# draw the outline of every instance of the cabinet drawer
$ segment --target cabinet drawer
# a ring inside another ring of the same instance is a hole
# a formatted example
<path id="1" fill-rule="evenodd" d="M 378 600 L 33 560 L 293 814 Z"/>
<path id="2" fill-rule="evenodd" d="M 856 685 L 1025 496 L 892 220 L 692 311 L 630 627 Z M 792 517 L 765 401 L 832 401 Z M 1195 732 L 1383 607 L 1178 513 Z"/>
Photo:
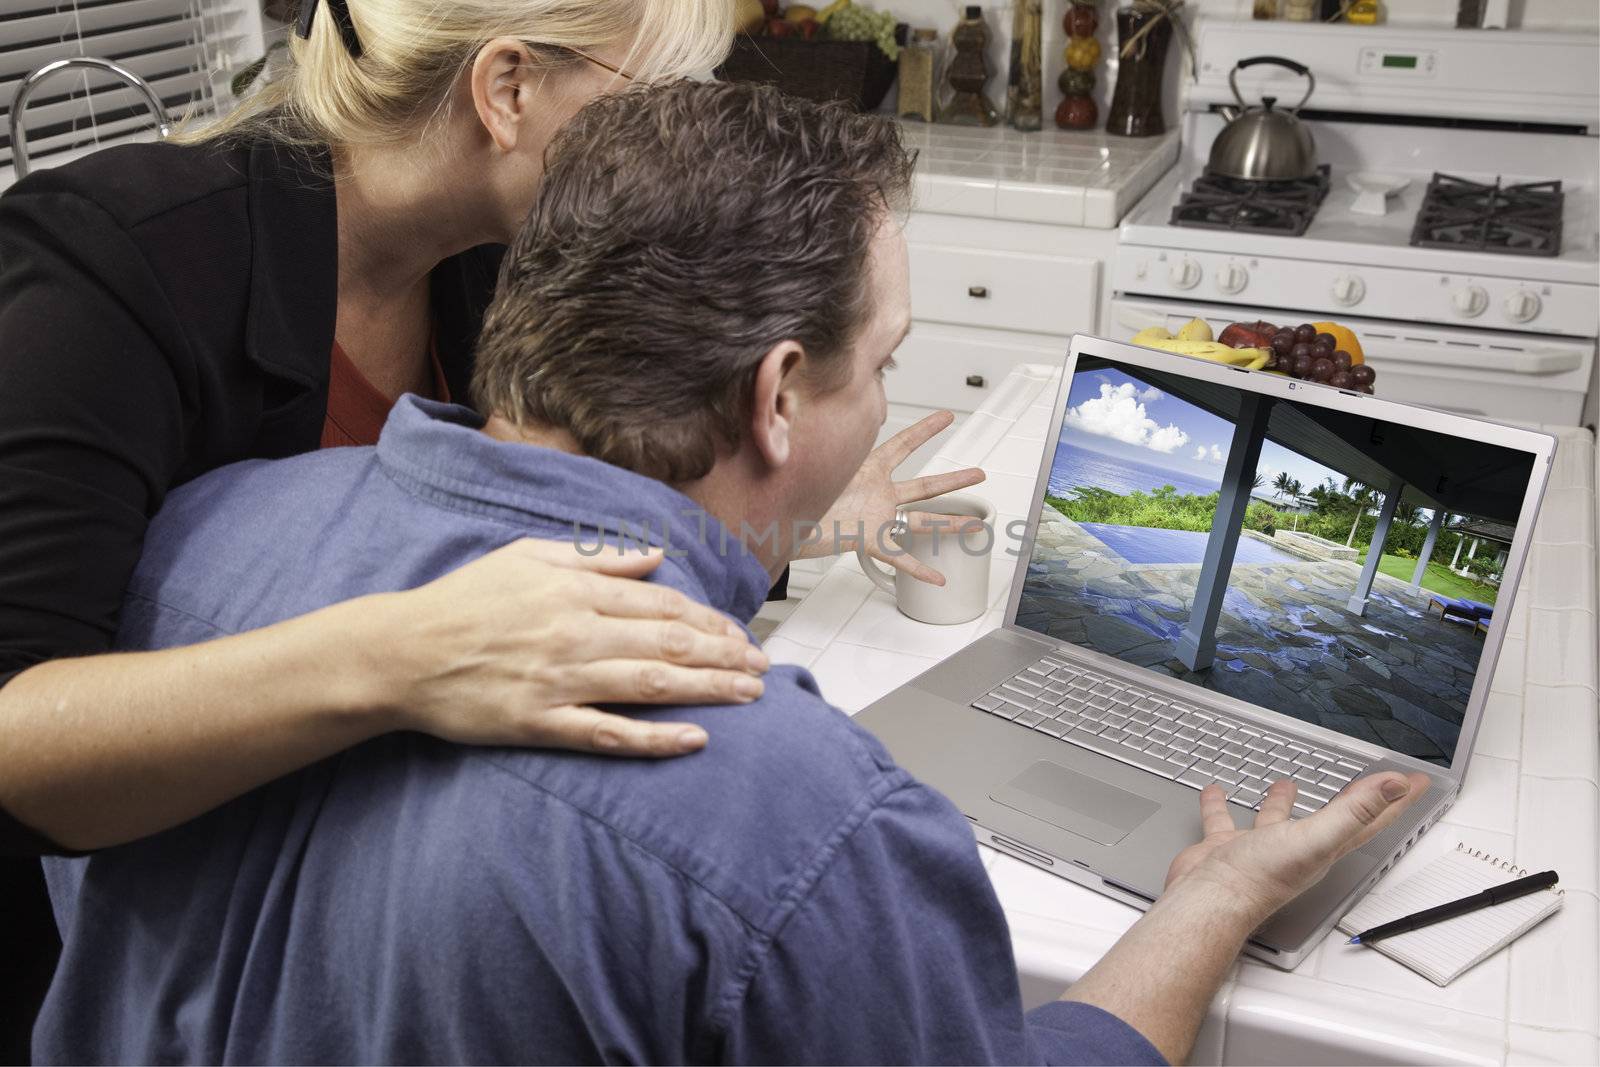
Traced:
<path id="1" fill-rule="evenodd" d="M 920 320 L 1061 335 L 1093 331 L 1100 270 L 1099 260 L 1032 253 L 1000 251 L 913 242 L 909 246 L 913 318 Z"/>
<path id="2" fill-rule="evenodd" d="M 1017 365 L 1028 363 L 1060 363 L 1069 348 L 1070 338 L 1011 334 L 917 322 L 895 356 L 897 367 L 887 375 L 885 389 L 889 402 L 970 413 L 982 404 Z"/>

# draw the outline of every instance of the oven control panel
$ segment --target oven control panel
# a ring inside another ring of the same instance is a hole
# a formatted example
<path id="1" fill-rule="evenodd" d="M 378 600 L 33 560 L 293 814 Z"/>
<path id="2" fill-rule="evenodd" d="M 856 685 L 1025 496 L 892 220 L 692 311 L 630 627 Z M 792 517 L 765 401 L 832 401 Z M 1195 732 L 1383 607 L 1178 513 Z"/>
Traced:
<path id="1" fill-rule="evenodd" d="M 1359 56 L 1359 69 L 1364 76 L 1393 76 L 1408 79 L 1433 78 L 1437 70 L 1439 59 L 1438 52 L 1431 50 L 1407 49 L 1392 49 L 1368 47 L 1361 49 Z"/>
<path id="2" fill-rule="evenodd" d="M 1239 305 L 1242 319 L 1277 307 L 1325 314 L 1331 319 L 1343 314 L 1405 322 L 1416 321 L 1584 337 L 1600 335 L 1600 311 L 1593 286 L 1371 266 L 1179 249 L 1154 248 L 1125 244 L 1119 247 L 1113 270 L 1113 289 L 1119 293 L 1179 297 Z"/>

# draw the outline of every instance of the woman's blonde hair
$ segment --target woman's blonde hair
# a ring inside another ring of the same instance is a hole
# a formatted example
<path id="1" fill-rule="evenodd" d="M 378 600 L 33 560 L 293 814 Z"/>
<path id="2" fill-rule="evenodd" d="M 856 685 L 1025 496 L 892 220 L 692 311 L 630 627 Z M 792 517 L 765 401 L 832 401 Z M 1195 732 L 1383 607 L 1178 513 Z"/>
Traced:
<path id="1" fill-rule="evenodd" d="M 626 45 L 628 54 L 619 64 L 639 81 L 663 80 L 706 72 L 721 62 L 732 43 L 734 0 L 348 0 L 349 12 L 363 51 L 359 59 L 351 57 L 327 4 L 319 4 L 306 40 L 291 32 L 288 44 L 292 60 L 287 69 L 223 117 L 176 132 L 173 141 L 192 143 L 235 137 L 264 137 L 286 144 L 344 146 L 404 143 L 424 137 L 428 124 L 446 114 L 453 84 L 487 41 L 503 36 L 527 42 L 538 61 L 553 67 L 586 61 L 564 50 Z"/>

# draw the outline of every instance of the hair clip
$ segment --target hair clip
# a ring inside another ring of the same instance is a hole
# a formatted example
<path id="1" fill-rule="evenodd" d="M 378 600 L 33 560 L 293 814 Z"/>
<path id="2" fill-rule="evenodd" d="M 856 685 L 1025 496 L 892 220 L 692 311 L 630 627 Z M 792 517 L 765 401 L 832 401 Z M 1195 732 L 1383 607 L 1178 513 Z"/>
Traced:
<path id="1" fill-rule="evenodd" d="M 327 5 L 346 49 L 352 59 L 359 59 L 363 50 L 352 20 L 348 6 L 348 0 L 327 0 Z M 319 0 L 301 0 L 302 5 L 297 22 L 296 34 L 303 39 L 309 38 L 313 18 L 317 9 Z"/>

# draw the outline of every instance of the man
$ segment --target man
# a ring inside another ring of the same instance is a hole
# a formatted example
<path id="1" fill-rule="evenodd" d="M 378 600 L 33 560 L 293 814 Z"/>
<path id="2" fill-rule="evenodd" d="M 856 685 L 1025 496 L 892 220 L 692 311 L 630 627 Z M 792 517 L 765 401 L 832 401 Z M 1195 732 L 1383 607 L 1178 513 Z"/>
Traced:
<path id="1" fill-rule="evenodd" d="M 609 761 L 568 753 L 462 748 L 408 733 L 368 743 L 149 841 L 51 865 L 66 951 L 35 1037 L 38 1058 L 51 1061 L 954 1061 L 1157 1062 L 1185 1055 L 1212 994 L 1250 929 L 1397 814 L 1410 783 L 1397 774 L 1358 783 L 1315 817 L 1288 822 L 1292 783 L 1278 786 L 1254 831 L 1236 831 L 1217 791 L 1203 795 L 1207 838 L 1175 861 L 1173 887 L 1063 1002 L 1023 1014 L 1006 925 L 963 817 L 822 699 L 806 671 L 774 667 L 762 698 L 747 707 L 672 709 L 712 734 L 705 752 L 669 763 Z M 867 454 L 885 414 L 882 376 L 909 324 L 907 251 L 893 213 L 906 196 L 911 165 L 892 122 L 794 101 L 762 87 L 687 83 L 591 103 L 552 147 L 541 196 L 506 264 L 479 346 L 475 396 L 488 416 L 408 398 L 392 414 L 379 445 L 220 471 L 175 494 L 157 520 L 129 596 L 124 644 L 144 648 L 196 641 L 293 616 L 339 599 L 429 584 L 439 597 L 496 595 L 447 572 L 485 551 L 533 553 L 526 536 L 609 544 L 645 535 L 670 555 L 653 578 L 746 623 L 784 562 Z M 693 635 L 669 626 L 660 637 L 667 648 Z"/>

